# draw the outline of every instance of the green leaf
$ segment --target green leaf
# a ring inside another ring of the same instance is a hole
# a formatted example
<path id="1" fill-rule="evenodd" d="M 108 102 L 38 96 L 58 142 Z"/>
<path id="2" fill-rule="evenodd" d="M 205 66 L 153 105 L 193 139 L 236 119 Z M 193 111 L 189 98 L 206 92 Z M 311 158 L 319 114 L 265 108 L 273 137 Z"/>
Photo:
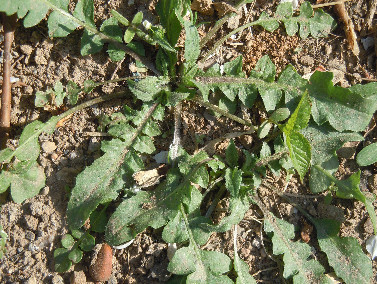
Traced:
<path id="1" fill-rule="evenodd" d="M 312 122 L 310 122 L 308 127 L 302 130 L 301 132 L 306 138 L 310 143 L 312 151 L 312 159 L 311 164 L 314 165 L 320 164 L 327 161 L 332 158 L 336 151 L 345 143 L 349 141 L 361 141 L 364 139 L 362 135 L 352 132 L 353 133 L 347 132 L 342 133 L 340 132 L 334 131 L 334 129 L 326 124 L 319 126 Z"/>
<path id="2" fill-rule="evenodd" d="M 212 227 L 214 231 L 220 232 L 224 232 L 230 230 L 233 225 L 239 223 L 243 219 L 246 212 L 249 208 L 249 202 L 247 196 L 241 193 L 242 175 L 242 171 L 236 168 L 233 169 L 227 168 L 225 172 L 225 185 L 227 189 L 230 193 L 229 210 L 231 213 L 227 216 L 223 218 L 219 224 Z"/>
<path id="3" fill-rule="evenodd" d="M 90 216 L 90 227 L 91 231 L 101 233 L 103 233 L 105 230 L 108 219 L 108 217 L 105 210 L 97 211 L 93 211 Z"/>
<path id="4" fill-rule="evenodd" d="M 276 72 L 276 68 L 272 61 L 271 60 L 268 55 L 265 55 L 261 58 L 260 58 L 255 67 L 250 73 L 250 77 L 254 77 L 259 78 L 267 82 L 272 82 L 275 80 Z"/>
<path id="5" fill-rule="evenodd" d="M 266 82 L 274 82 L 276 74 L 276 68 L 275 66 L 267 55 L 265 55 L 258 61 L 255 67 L 251 72 L 250 77 L 258 78 Z M 275 110 L 276 107 L 282 96 L 282 90 L 271 85 L 261 84 L 258 87 L 258 88 L 266 109 L 268 111 Z"/>
<path id="6" fill-rule="evenodd" d="M 336 25 L 335 21 L 329 14 L 325 13 L 322 9 L 317 9 L 319 10 L 316 10 L 313 18 L 311 18 L 309 23 L 311 35 L 314 37 L 327 37 L 328 35 L 333 29 Z"/>
<path id="7" fill-rule="evenodd" d="M 38 194 L 40 190 L 45 184 L 45 178 L 44 170 L 38 165 L 36 161 L 30 160 L 32 161 L 20 162 L 15 165 L 8 171 L 3 170 L 0 175 L 0 192 L 4 192 L 10 185 L 11 194 L 13 201 L 17 203 L 21 203 L 27 199 L 33 197 Z"/>
<path id="8" fill-rule="evenodd" d="M 361 150 L 357 155 L 356 159 L 357 163 L 361 166 L 367 166 L 373 164 L 377 162 L 377 143 L 372 143 Z"/>
<path id="9" fill-rule="evenodd" d="M 49 16 L 48 21 L 48 26 L 49 36 L 52 37 L 65 37 L 73 31 L 79 26 L 76 22 L 72 21 L 71 17 L 68 17 L 67 14 L 61 13 L 61 11 L 59 10 L 53 10 Z M 56 1 L 57 6 L 64 11 L 68 13 L 68 8 L 69 0 L 62 0 L 60 1 Z M 39 3 L 43 5 L 40 1 Z M 39 1 L 34 1 L 37 2 Z"/>
<path id="10" fill-rule="evenodd" d="M 111 13 L 117 21 L 125 26 L 128 26 L 129 25 L 129 21 L 122 15 L 116 11 L 115 10 L 111 10 Z"/>
<path id="11" fill-rule="evenodd" d="M 332 80 L 333 74 L 328 72 L 320 72 L 316 71 L 310 78 L 309 93 L 312 103 L 312 114 L 315 121 L 318 125 L 323 125 L 327 120 L 333 128 L 341 132 L 346 130 L 357 131 L 363 131 L 368 124 L 377 106 L 377 96 L 365 97 L 356 92 L 353 92 L 349 89 L 345 89 L 337 86 L 333 86 Z"/>
<path id="12" fill-rule="evenodd" d="M 295 168 L 299 174 L 301 179 L 302 180 L 309 168 L 311 159 L 311 148 L 310 144 L 306 138 L 300 133 L 296 132 L 292 132 L 289 136 L 286 136 L 286 144 L 288 148 L 290 153 L 290 157 Z"/>
<path id="13" fill-rule="evenodd" d="M 183 275 L 189 274 L 187 278 L 187 283 L 233 283 L 228 277 L 222 274 L 229 271 L 231 263 L 230 258 L 220 252 L 212 251 L 205 251 L 197 249 L 190 245 L 189 247 L 185 247 L 177 250 L 172 260 L 168 266 L 168 270 L 174 274 Z"/>
<path id="14" fill-rule="evenodd" d="M 196 26 L 190 22 L 186 21 L 185 20 L 184 24 L 186 35 L 185 46 L 184 57 L 186 61 L 189 65 L 191 65 L 195 64 L 200 54 L 200 50 L 199 43 L 200 40 L 198 32 Z"/>
<path id="15" fill-rule="evenodd" d="M 242 55 L 239 56 L 231 61 L 224 64 L 224 72 L 225 74 L 230 76 L 245 77 L 245 73 L 242 70 Z"/>
<path id="16" fill-rule="evenodd" d="M 143 19 L 143 14 L 140 10 L 134 17 L 132 21 L 132 24 L 137 25 L 141 24 L 141 23 Z"/>
<path id="17" fill-rule="evenodd" d="M 272 126 L 272 124 L 267 120 L 266 120 L 258 127 L 257 134 L 258 138 L 262 139 L 266 137 L 270 131 Z"/>
<path id="18" fill-rule="evenodd" d="M 68 98 L 68 102 L 70 105 L 74 105 L 77 103 L 78 99 L 78 95 L 81 91 L 81 90 L 77 85 L 77 84 L 72 81 L 68 81 L 68 83 L 66 87 L 67 97 Z"/>
<path id="19" fill-rule="evenodd" d="M 342 278 L 345 283 L 370 283 L 373 273 L 371 260 L 366 255 L 356 239 L 349 237 L 338 237 L 340 226 L 335 220 L 315 219 L 314 225 L 315 225 L 317 232 L 317 237 L 319 245 L 322 251 L 326 253 L 329 264 L 333 267 L 335 272 L 338 277 Z"/>
<path id="20" fill-rule="evenodd" d="M 51 99 L 51 95 L 49 91 L 45 92 L 37 91 L 35 95 L 35 99 L 34 103 L 36 107 L 43 107 L 49 104 Z"/>
<path id="21" fill-rule="evenodd" d="M 181 17 L 183 10 L 183 5 L 182 1 L 178 0 L 159 0 L 156 6 L 156 11 L 160 19 L 160 23 L 166 30 L 167 38 L 171 46 L 175 46 L 177 42 L 182 28 L 179 20 L 176 14 L 176 10 Z M 182 10 L 180 14 L 179 12 L 180 8 Z"/>
<path id="22" fill-rule="evenodd" d="M 189 235 L 187 231 L 184 223 L 184 219 L 180 211 L 171 221 L 170 220 L 164 228 L 162 235 L 163 240 L 168 243 L 181 243 L 189 240 Z M 207 224 L 211 221 L 209 219 L 199 215 L 200 211 L 198 214 L 188 215 L 189 226 L 192 232 L 195 242 L 200 245 L 204 245 L 208 240 L 212 232 L 203 228 L 203 224 Z"/>
<path id="23" fill-rule="evenodd" d="M 226 161 L 229 166 L 233 168 L 238 167 L 238 152 L 233 140 L 234 139 L 231 139 L 229 144 L 226 150 Z"/>
<path id="24" fill-rule="evenodd" d="M 60 107 L 63 103 L 64 98 L 66 95 L 65 91 L 64 93 L 64 88 L 62 83 L 59 81 L 57 81 L 54 86 L 55 102 L 56 106 Z"/>
<path id="25" fill-rule="evenodd" d="M 249 267 L 239 256 L 235 248 L 234 255 L 234 268 L 237 274 L 236 284 L 255 284 L 257 283 L 255 279 L 249 274 Z"/>
<path id="26" fill-rule="evenodd" d="M 70 199 L 67 210 L 67 217 L 69 225 L 71 229 L 79 229 L 89 217 L 92 211 L 100 204 L 115 199 L 118 195 L 119 186 L 120 186 L 124 183 L 122 176 L 125 170 L 125 166 L 122 164 L 127 147 L 129 146 L 129 142 L 123 142 L 117 139 L 113 139 L 109 144 L 104 155 L 94 161 L 92 165 L 87 168 L 77 176 L 75 186 L 72 190 Z"/>
<path id="27" fill-rule="evenodd" d="M 94 18 L 94 7 L 93 0 L 78 0 L 74 10 L 73 15 L 79 19 L 81 21 L 93 27 L 95 27 Z"/>
<path id="28" fill-rule="evenodd" d="M 146 136 L 140 136 L 135 139 L 135 143 L 132 146 L 135 150 L 141 152 L 139 153 L 144 153 L 151 154 L 156 150 L 154 144 L 153 145 L 153 140 Z"/>
<path id="29" fill-rule="evenodd" d="M 68 256 L 69 259 L 74 263 L 78 263 L 82 260 L 83 254 L 83 253 L 80 249 L 76 248 L 72 250 L 71 250 Z"/>
<path id="30" fill-rule="evenodd" d="M 86 30 L 85 29 L 82 37 L 81 40 L 81 48 L 80 52 L 82 56 L 86 56 L 87 55 L 96 53 L 102 50 L 104 42 L 102 40 L 99 36 L 93 33 Z"/>
<path id="31" fill-rule="evenodd" d="M 118 25 L 117 19 L 114 17 L 110 17 L 109 19 L 105 20 L 102 24 L 100 28 L 100 31 L 109 36 L 115 40 L 121 43 L 123 34 L 122 31 Z M 112 61 L 119 61 L 123 59 L 125 55 L 126 54 L 124 50 L 117 47 L 112 43 L 111 42 L 108 46 L 107 51 Z"/>
<path id="32" fill-rule="evenodd" d="M 74 245 L 75 241 L 71 234 L 65 234 L 62 239 L 61 242 L 63 247 L 69 249 Z"/>
<path id="33" fill-rule="evenodd" d="M 285 279 L 293 278 L 293 283 L 310 283 L 319 282 L 325 270 L 318 261 L 310 258 L 311 254 L 312 254 L 310 246 L 308 244 L 297 241 L 295 242 L 291 240 L 295 238 L 294 226 L 281 219 L 276 218 L 271 212 L 267 217 L 264 224 L 264 229 L 266 233 L 272 233 L 273 254 L 276 255 L 284 254 L 283 258 L 284 264 L 284 270 L 283 275 Z"/>
<path id="34" fill-rule="evenodd" d="M 55 271 L 61 273 L 68 271 L 71 267 L 72 263 L 70 259 L 69 258 L 69 250 L 65 248 L 59 248 L 54 251 L 55 269 Z"/>
<path id="35" fill-rule="evenodd" d="M 89 233 L 85 233 L 83 238 L 81 240 L 79 247 L 84 251 L 88 252 L 92 251 L 95 246 L 95 238 L 91 235 Z"/>
<path id="36" fill-rule="evenodd" d="M 360 181 L 360 176 L 361 170 L 351 175 L 348 179 L 343 180 L 339 180 L 334 177 L 324 169 L 317 165 L 315 167 L 335 183 L 337 187 L 336 195 L 341 198 L 354 198 L 361 202 L 365 205 L 372 222 L 374 231 L 377 232 L 377 217 L 371 200 L 367 198 L 361 191 L 359 187 Z"/>
<path id="37" fill-rule="evenodd" d="M 309 98 L 307 93 L 305 93 L 302 97 L 296 109 L 289 119 L 287 123 L 285 125 L 283 129 L 284 133 L 288 136 L 290 136 L 293 132 L 297 132 L 307 127 L 310 117 L 311 107 Z"/>
<path id="38" fill-rule="evenodd" d="M 283 121 L 289 117 L 290 115 L 290 110 L 287 108 L 278 108 L 280 109 L 276 109 L 271 115 L 269 119 L 271 121 L 275 123 L 277 123 Z"/>
<path id="39" fill-rule="evenodd" d="M 312 166 L 310 170 L 309 183 L 310 190 L 314 193 L 319 193 L 324 191 L 328 189 L 331 184 L 333 183 L 333 179 L 328 177 L 322 170 L 322 169 L 326 171 L 332 175 L 336 174 L 335 173 L 338 169 L 339 165 L 338 158 L 334 155 L 332 158 L 324 162 L 317 167 L 316 165 Z"/>
<path id="40" fill-rule="evenodd" d="M 167 78 L 161 77 L 152 77 L 152 76 L 141 80 L 137 82 L 130 80 L 128 80 L 128 84 L 129 88 L 134 95 L 139 99 L 145 102 L 152 101 L 158 93 L 159 93 L 166 88 L 165 86 L 168 82 Z"/>
<path id="41" fill-rule="evenodd" d="M 136 30 L 134 29 L 135 28 L 129 27 L 124 34 L 124 35 L 123 39 L 125 43 L 130 43 L 133 39 L 136 33 Z"/>
<path id="42" fill-rule="evenodd" d="M 126 242 L 134 238 L 136 234 L 142 231 L 149 226 L 155 228 L 159 228 L 167 223 L 169 219 L 174 218 L 177 214 L 180 203 L 186 193 L 184 184 L 180 184 L 181 175 L 175 169 L 168 172 L 165 182 L 161 183 L 156 190 L 149 192 L 141 191 L 136 193 L 136 195 L 123 201 L 109 220 L 106 230 L 106 239 L 109 244 L 114 245 L 118 245 Z"/>
<path id="43" fill-rule="evenodd" d="M 262 26 L 265 29 L 270 32 L 272 32 L 276 30 L 279 26 L 279 22 L 275 19 L 268 16 L 268 15 L 264 10 L 258 20 L 258 24 Z"/>

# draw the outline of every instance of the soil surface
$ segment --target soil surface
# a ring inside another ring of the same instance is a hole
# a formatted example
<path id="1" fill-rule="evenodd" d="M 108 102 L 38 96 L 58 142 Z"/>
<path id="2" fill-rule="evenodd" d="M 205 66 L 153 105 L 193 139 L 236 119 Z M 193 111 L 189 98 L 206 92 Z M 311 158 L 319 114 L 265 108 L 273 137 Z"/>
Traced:
<path id="1" fill-rule="evenodd" d="M 54 249 L 59 248 L 62 236 L 68 232 L 65 214 L 68 201 L 68 190 L 74 186 L 76 175 L 101 155 L 99 142 L 107 137 L 97 136 L 98 118 L 101 114 L 109 114 L 121 110 L 124 101 L 115 100 L 90 107 L 71 116 L 50 135 L 44 134 L 39 137 L 42 150 L 38 161 L 45 171 L 47 178 L 46 185 L 38 195 L 20 204 L 13 203 L 7 194 L 1 196 L 0 223 L 9 237 L 6 246 L 6 254 L 0 261 L 0 283 L 89 283 L 93 280 L 88 272 L 93 253 L 85 253 L 82 261 L 65 273 L 59 274 L 54 271 Z M 374 44 L 377 40 L 376 35 L 362 29 L 371 0 L 347 1 L 347 10 L 354 24 L 360 50 L 358 58 L 350 50 L 341 21 L 330 6 L 323 9 L 335 18 L 339 26 L 327 37 L 316 39 L 310 37 L 304 40 L 296 36 L 288 36 L 282 27 L 271 33 L 257 27 L 243 32 L 224 43 L 212 61 L 222 64 L 243 54 L 244 71 L 248 73 L 263 55 L 268 55 L 276 65 L 278 74 L 288 64 L 292 64 L 301 75 L 308 75 L 317 70 L 327 70 L 335 73 L 334 83 L 346 87 L 358 83 L 366 83 L 376 79 L 376 53 Z M 13 75 L 26 85 L 12 87 L 12 133 L 7 145 L 16 146 L 23 127 L 34 120 L 46 121 L 50 117 L 65 110 L 36 108 L 34 104 L 35 93 L 53 87 L 57 80 L 64 84 L 70 79 L 82 87 L 84 80 L 102 81 L 130 76 L 133 61 L 129 56 L 120 62 L 115 63 L 110 60 L 105 51 L 91 56 L 81 57 L 80 52 L 80 30 L 63 39 L 52 39 L 48 37 L 47 25 L 45 20 L 37 26 L 26 30 L 20 23 L 15 34 L 15 41 L 12 48 L 13 66 Z M 112 274 L 108 283 L 162 283 L 168 281 L 171 276 L 168 271 L 167 244 L 161 239 L 161 230 L 146 229 L 128 248 L 114 250 Z M 365 249 L 365 240 L 374 233 L 364 205 L 356 201 L 335 199 L 331 205 L 323 205 L 323 195 L 311 195 L 307 181 L 301 182 L 294 176 L 287 181 L 286 176 L 275 177 L 271 174 L 268 182 L 276 187 L 285 188 L 290 197 L 314 216 L 332 218 L 342 222 L 340 236 L 354 236 Z M 260 283 L 284 283 L 282 276 L 282 263 L 271 254 L 271 244 L 262 231 L 263 217 L 256 206 L 252 206 L 238 228 L 238 245 L 240 257 L 248 263 L 251 275 Z M 242 127 L 224 118 L 216 118 L 194 103 L 185 103 L 182 112 L 182 145 L 192 154 L 200 145 L 196 138 L 202 134 L 204 143 L 232 131 L 243 131 Z M 98 27 L 114 8 L 129 19 L 140 10 L 153 24 L 158 22 L 155 10 L 155 1 L 141 0 L 95 0 L 95 20 Z M 311 226 L 294 207 L 268 189 L 261 188 L 259 192 L 261 199 L 272 212 L 299 227 L 303 237 L 315 248 L 315 234 Z M 359 169 L 354 157 L 363 146 L 377 139 L 375 123 L 371 122 L 364 142 L 347 144 L 339 151 L 340 163 L 339 178 L 345 178 Z M 263 10 L 273 14 L 279 1 L 267 1 L 259 0 L 251 4 L 247 4 L 238 15 L 220 30 L 216 38 L 249 21 L 256 20 Z M 233 258 L 233 243 L 232 232 L 212 235 L 205 249 L 221 251 Z M 362 190 L 377 194 L 377 167 L 372 166 L 362 168 Z M 125 89 L 124 82 L 97 88 L 91 94 L 80 97 L 78 101 L 84 101 L 102 94 Z M 198 21 L 214 23 L 222 11 L 209 12 L 199 6 Z M 170 136 L 155 143 L 158 152 L 169 150 Z M 235 142 L 247 149 L 252 147 L 252 136 L 244 136 Z M 174 122 L 172 114 L 171 121 L 160 126 L 170 134 Z M 211 24 L 206 24 L 199 29 L 201 37 L 207 33 Z M 228 206 L 225 199 L 219 206 L 215 217 L 221 218 L 221 207 Z M 216 146 L 218 151 L 223 151 L 229 145 L 224 141 Z M 374 283 L 377 283 L 377 265 L 373 261 Z M 97 234 L 96 240 L 99 245 L 104 242 L 103 235 Z M 214 43 L 211 39 L 208 48 Z"/>

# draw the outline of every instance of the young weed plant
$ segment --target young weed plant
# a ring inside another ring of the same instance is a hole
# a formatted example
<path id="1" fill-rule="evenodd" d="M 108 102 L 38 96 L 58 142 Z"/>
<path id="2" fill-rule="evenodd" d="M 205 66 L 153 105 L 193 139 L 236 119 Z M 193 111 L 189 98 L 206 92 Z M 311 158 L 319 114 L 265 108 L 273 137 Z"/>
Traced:
<path id="1" fill-rule="evenodd" d="M 130 22 L 116 11 L 97 28 L 94 22 L 93 0 L 78 0 L 71 14 L 68 9 L 69 0 L 4 0 L 0 10 L 9 15 L 16 13 L 26 27 L 36 26 L 49 12 L 47 21 L 50 37 L 65 37 L 77 28 L 82 26 L 81 52 L 83 56 L 101 51 L 105 43 L 111 60 L 118 61 L 129 55 L 156 75 L 143 78 L 129 78 L 127 92 L 103 96 L 71 108 L 61 115 L 52 117 L 46 122 L 33 121 L 23 129 L 17 149 L 5 149 L 0 152 L 1 171 L 0 178 L 0 193 L 10 189 L 12 199 L 19 203 L 36 195 L 45 183 L 44 170 L 36 163 L 40 150 L 38 138 L 42 132 L 52 133 L 60 120 L 78 110 L 108 99 L 130 96 L 142 102 L 141 108 L 133 108 L 125 104 L 123 111 L 101 119 L 101 125 L 113 138 L 100 144 L 103 154 L 77 176 L 75 185 L 71 192 L 67 210 L 67 220 L 72 233 L 63 237 L 62 247 L 55 250 L 56 271 L 63 272 L 82 259 L 83 251 L 91 250 L 96 240 L 83 226 L 89 218 L 92 232 L 104 232 L 107 243 L 115 247 L 129 242 L 148 227 L 162 228 L 162 238 L 168 243 L 180 244 L 169 264 L 168 269 L 180 283 L 256 283 L 247 265 L 237 254 L 237 225 L 243 218 L 251 203 L 256 204 L 264 214 L 264 232 L 271 238 L 273 255 L 281 256 L 284 264 L 283 277 L 297 283 L 326 283 L 330 281 L 323 265 L 313 257 L 311 245 L 295 240 L 295 230 L 293 225 L 269 212 L 257 194 L 262 185 L 280 193 L 264 178 L 269 174 L 278 175 L 282 170 L 292 175 L 295 171 L 302 182 L 308 180 L 311 191 L 318 194 L 331 189 L 330 195 L 339 198 L 356 199 L 364 204 L 377 234 L 376 217 L 371 199 L 360 190 L 360 171 L 341 181 L 334 176 L 339 166 L 336 150 L 348 141 L 359 141 L 377 106 L 377 83 L 342 88 L 332 84 L 332 72 L 316 72 L 306 81 L 289 65 L 278 76 L 274 65 L 267 55 L 262 57 L 248 77 L 243 71 L 242 56 L 220 66 L 216 64 L 206 70 L 202 68 L 206 60 L 230 36 L 252 26 L 258 25 L 271 32 L 283 24 L 288 35 L 326 37 L 335 25 L 334 20 L 321 9 L 314 11 L 309 3 L 304 2 L 296 13 L 289 2 L 280 4 L 273 16 L 263 12 L 258 19 L 238 28 L 216 42 L 210 51 L 205 46 L 231 14 L 218 21 L 204 38 L 200 39 L 195 18 L 188 0 L 159 0 L 156 9 L 161 23 L 157 26 L 143 20 L 143 14 L 139 11 Z M 318 245 L 336 275 L 346 283 L 369 283 L 372 277 L 372 263 L 354 238 L 339 236 L 340 224 L 334 220 L 314 218 L 298 206 L 299 211 L 316 227 Z M 192 101 L 216 113 L 243 125 L 245 132 L 231 133 L 221 139 L 231 139 L 224 156 L 207 154 L 207 146 L 191 156 L 180 144 L 180 108 L 188 101 Z M 174 135 L 169 151 L 167 162 L 169 168 L 164 178 L 157 175 L 154 182 L 147 182 L 148 190 L 143 189 L 144 184 L 135 184 L 135 176 L 147 174 L 142 156 L 155 154 L 154 137 L 162 135 L 158 125 L 165 119 L 166 112 L 174 107 L 175 113 Z M 79 93 L 90 91 L 101 83 L 87 81 L 82 89 L 71 81 L 67 86 L 57 83 L 52 91 L 36 93 L 36 106 L 75 104 Z M 234 228 L 234 259 L 220 252 L 201 249 L 213 232 L 225 232 Z M 253 125 L 247 120 L 236 115 L 240 105 L 249 110 L 255 106 L 254 101 L 261 101 L 261 108 L 269 118 L 260 125 Z M 253 152 L 239 149 L 232 138 L 251 133 L 260 143 Z M 229 200 L 228 214 L 217 223 L 211 221 L 212 210 L 225 195 Z M 156 46 L 155 63 L 145 56 L 144 44 Z M 183 51 L 176 47 L 183 28 L 185 35 Z M 109 219 L 105 208 L 119 204 Z M 213 102 L 214 93 L 220 97 L 217 104 Z M 246 0 L 239 3 L 236 8 L 251 2 Z M 183 62 L 178 61 L 180 51 L 183 55 Z M 367 158 L 361 152 L 358 161 Z"/>

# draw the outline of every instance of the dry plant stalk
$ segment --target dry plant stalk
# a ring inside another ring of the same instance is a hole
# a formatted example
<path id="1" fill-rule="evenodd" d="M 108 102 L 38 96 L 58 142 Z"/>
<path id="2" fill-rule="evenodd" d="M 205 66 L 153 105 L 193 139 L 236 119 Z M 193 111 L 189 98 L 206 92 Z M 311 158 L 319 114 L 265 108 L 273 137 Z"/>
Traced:
<path id="1" fill-rule="evenodd" d="M 350 48 L 354 54 L 354 55 L 358 56 L 360 52 L 359 47 L 357 41 L 357 39 L 354 28 L 354 24 L 349 16 L 344 4 L 345 3 L 340 3 L 342 4 L 338 4 L 334 5 L 334 9 L 340 19 L 343 23 L 344 25 L 344 29 L 349 45 Z"/>
<path id="2" fill-rule="evenodd" d="M 10 127 L 11 101 L 11 84 L 10 80 L 11 74 L 11 48 L 14 37 L 15 26 L 16 24 L 17 18 L 16 14 L 9 16 L 2 14 L 2 19 L 4 31 L 4 42 L 3 65 L 3 74 L 2 95 L 1 99 L 0 122 L 0 149 L 4 148 L 9 135 Z"/>

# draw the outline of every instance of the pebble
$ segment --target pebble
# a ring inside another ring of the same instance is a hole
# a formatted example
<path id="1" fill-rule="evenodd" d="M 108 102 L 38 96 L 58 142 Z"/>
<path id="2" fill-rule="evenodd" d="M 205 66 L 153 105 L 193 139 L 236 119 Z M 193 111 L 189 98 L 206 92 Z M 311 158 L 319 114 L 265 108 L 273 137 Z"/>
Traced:
<path id="1" fill-rule="evenodd" d="M 49 186 L 45 186 L 41 191 L 40 194 L 43 195 L 47 195 L 49 192 Z"/>
<path id="2" fill-rule="evenodd" d="M 30 45 L 25 44 L 20 46 L 21 52 L 27 55 L 30 55 L 33 51 L 33 47 Z"/>
<path id="3" fill-rule="evenodd" d="M 258 238 L 254 238 L 251 243 L 253 247 L 255 247 L 259 249 L 261 246 L 261 240 Z"/>
<path id="4" fill-rule="evenodd" d="M 74 271 L 71 276 L 70 279 L 70 284 L 85 284 L 87 283 L 86 276 L 84 272 L 85 271 Z"/>
<path id="5" fill-rule="evenodd" d="M 369 217 L 364 224 L 364 229 L 365 233 L 372 235 L 374 233 L 373 228 L 372 222 L 371 221 Z"/>
<path id="6" fill-rule="evenodd" d="M 52 279 L 51 283 L 54 284 L 64 284 L 64 282 L 63 278 L 59 275 L 54 275 L 54 277 Z"/>
<path id="7" fill-rule="evenodd" d="M 55 143 L 50 141 L 46 141 L 44 142 L 43 142 L 41 146 L 43 151 L 44 151 L 44 152 L 49 154 L 53 152 L 57 147 Z"/>
<path id="8" fill-rule="evenodd" d="M 34 241 L 35 239 L 35 234 L 32 232 L 28 230 L 27 230 L 25 234 L 25 238 L 30 241 Z"/>

